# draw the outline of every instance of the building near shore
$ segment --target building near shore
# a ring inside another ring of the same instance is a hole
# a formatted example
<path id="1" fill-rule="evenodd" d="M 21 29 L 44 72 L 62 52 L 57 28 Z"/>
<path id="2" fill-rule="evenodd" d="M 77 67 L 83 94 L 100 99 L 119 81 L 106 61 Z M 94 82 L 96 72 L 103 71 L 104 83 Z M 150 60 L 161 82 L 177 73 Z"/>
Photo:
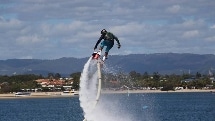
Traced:
<path id="1" fill-rule="evenodd" d="M 63 90 L 61 89 L 65 90 L 72 89 L 73 79 L 67 79 L 69 80 L 65 79 L 37 79 L 39 80 L 34 80 L 40 85 L 41 85 L 42 88 L 47 88 L 51 90 Z"/>

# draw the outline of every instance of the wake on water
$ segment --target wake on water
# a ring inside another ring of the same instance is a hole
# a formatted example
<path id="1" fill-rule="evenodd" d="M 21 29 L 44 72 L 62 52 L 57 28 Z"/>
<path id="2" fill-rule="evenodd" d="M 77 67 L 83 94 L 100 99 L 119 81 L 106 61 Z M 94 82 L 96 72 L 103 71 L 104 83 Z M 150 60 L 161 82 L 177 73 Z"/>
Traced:
<path id="1" fill-rule="evenodd" d="M 92 60 L 91 57 L 90 57 L 85 65 L 81 75 L 80 82 L 80 88 L 79 95 L 80 105 L 83 110 L 85 119 L 88 121 L 132 121 L 129 116 L 126 112 L 119 109 L 118 108 L 120 101 L 114 101 L 118 103 L 110 103 L 114 100 L 107 100 L 109 99 L 103 100 L 100 99 L 100 100 L 96 106 L 94 105 L 96 101 L 97 92 L 98 84 L 98 78 L 97 61 Z M 106 108 L 104 108 L 109 106 L 112 107 L 111 110 L 106 110 Z"/>

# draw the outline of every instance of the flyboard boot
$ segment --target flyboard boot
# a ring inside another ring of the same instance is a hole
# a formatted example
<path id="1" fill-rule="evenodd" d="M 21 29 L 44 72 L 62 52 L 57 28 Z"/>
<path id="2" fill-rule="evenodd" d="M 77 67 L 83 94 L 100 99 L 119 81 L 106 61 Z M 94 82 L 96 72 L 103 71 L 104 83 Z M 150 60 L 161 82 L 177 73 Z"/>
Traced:
<path id="1" fill-rule="evenodd" d="M 92 59 L 94 59 L 98 60 L 101 54 L 101 50 L 97 51 L 99 52 L 94 52 L 92 55 Z"/>
<path id="2" fill-rule="evenodd" d="M 109 59 L 105 56 L 103 56 L 102 60 L 104 63 L 106 59 Z"/>

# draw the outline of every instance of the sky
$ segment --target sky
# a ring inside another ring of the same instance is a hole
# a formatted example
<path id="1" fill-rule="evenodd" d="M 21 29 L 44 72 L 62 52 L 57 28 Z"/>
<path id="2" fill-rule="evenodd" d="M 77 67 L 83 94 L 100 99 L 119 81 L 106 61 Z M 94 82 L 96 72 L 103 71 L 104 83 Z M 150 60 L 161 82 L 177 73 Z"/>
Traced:
<path id="1" fill-rule="evenodd" d="M 64 57 L 72 57 L 79 58 L 88 57 L 93 53 L 95 44 L 101 35 L 100 32 L 103 28 L 113 33 L 120 41 L 122 47 L 118 50 L 116 43 L 109 53 L 111 55 L 145 54 L 160 53 L 182 53 L 205 54 L 215 54 L 215 0 L 0 0 L 0 60 L 13 59 L 56 59 Z"/>

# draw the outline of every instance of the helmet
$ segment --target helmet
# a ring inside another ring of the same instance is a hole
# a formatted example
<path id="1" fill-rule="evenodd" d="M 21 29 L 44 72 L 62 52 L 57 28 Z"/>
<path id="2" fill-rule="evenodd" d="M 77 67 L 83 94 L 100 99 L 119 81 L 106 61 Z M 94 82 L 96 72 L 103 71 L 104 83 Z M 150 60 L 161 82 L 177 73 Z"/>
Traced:
<path id="1" fill-rule="evenodd" d="M 101 34 L 103 34 L 107 33 L 107 32 L 104 28 L 102 31 L 101 29 Z"/>

